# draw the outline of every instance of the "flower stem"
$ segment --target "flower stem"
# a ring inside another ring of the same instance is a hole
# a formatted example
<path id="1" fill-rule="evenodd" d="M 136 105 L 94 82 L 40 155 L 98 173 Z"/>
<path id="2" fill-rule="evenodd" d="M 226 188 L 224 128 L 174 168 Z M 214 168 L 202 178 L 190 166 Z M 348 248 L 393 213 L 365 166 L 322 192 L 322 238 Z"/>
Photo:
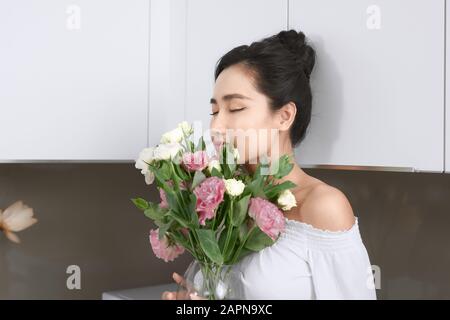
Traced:
<path id="1" fill-rule="evenodd" d="M 226 240 L 225 242 L 224 249 L 223 253 L 226 254 L 228 251 L 228 247 L 232 232 L 233 228 L 231 221 L 231 219 L 233 212 L 233 198 L 231 198 L 230 205 L 230 209 L 228 212 L 230 213 L 228 214 L 229 224 L 227 230 Z"/>
<path id="2" fill-rule="evenodd" d="M 249 237 L 253 231 L 256 227 L 257 227 L 256 222 L 251 228 L 244 239 L 241 243 L 234 255 L 232 259 L 230 264 L 234 264 L 238 258 L 242 250 L 242 249 L 247 241 Z"/>

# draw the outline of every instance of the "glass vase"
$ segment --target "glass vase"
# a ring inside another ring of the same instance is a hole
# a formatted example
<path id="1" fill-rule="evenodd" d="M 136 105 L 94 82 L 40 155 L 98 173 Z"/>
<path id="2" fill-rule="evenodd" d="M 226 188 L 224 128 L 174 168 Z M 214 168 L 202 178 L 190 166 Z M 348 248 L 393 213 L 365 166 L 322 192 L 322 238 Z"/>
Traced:
<path id="1" fill-rule="evenodd" d="M 194 260 L 190 264 L 184 274 L 184 282 L 178 286 L 177 299 L 190 299 L 189 295 L 193 293 L 202 299 L 209 300 L 240 300 L 244 299 L 244 290 L 242 280 L 242 272 L 234 265 L 220 265 L 212 263 L 207 263 Z"/>

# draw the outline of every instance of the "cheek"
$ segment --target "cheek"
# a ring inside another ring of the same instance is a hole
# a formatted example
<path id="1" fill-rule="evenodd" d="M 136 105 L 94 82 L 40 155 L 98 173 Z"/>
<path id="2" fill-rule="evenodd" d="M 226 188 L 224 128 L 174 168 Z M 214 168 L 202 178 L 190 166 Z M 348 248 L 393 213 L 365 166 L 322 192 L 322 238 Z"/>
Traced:
<path id="1" fill-rule="evenodd" d="M 271 117 L 265 112 L 261 111 L 256 108 L 252 108 L 252 109 L 244 111 L 243 113 L 235 116 L 232 120 L 230 124 L 232 125 L 233 129 L 241 129 L 245 130 L 250 129 L 257 129 L 270 128 L 272 124 Z"/>
<path id="2" fill-rule="evenodd" d="M 237 147 L 243 162 L 252 163 L 256 163 L 257 154 L 267 154 L 270 149 L 273 142 L 271 138 L 271 128 L 273 128 L 273 118 L 269 115 L 263 112 L 250 112 L 243 116 L 239 117 L 234 121 L 232 129 L 241 129 L 247 131 L 242 133 L 245 137 L 239 136 L 239 131 L 236 131 L 234 138 L 234 145 Z"/>

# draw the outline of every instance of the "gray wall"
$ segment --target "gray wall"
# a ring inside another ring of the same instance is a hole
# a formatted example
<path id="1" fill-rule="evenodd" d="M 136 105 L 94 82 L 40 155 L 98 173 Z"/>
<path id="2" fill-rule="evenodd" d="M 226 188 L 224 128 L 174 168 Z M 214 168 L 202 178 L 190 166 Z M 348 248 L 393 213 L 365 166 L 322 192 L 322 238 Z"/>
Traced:
<path id="1" fill-rule="evenodd" d="M 10 242 L 0 233 L 0 299 L 82 299 L 100 299 L 101 292 L 170 282 L 172 271 L 183 272 L 192 258 L 186 253 L 170 264 L 154 257 L 148 239 L 148 231 L 154 224 L 135 208 L 129 199 L 138 196 L 154 201 L 160 201 L 155 189 L 144 184 L 143 177 L 133 164 L 69 164 L 0 164 L 0 208 L 4 209 L 16 200 L 21 199 L 28 205 L 34 208 L 38 223 L 18 234 L 22 241 L 19 245 Z M 376 291 L 379 299 L 390 299 L 401 298 L 409 299 L 424 298 L 450 299 L 450 175 L 439 174 L 357 171 L 304 169 L 310 174 L 342 190 L 350 200 L 355 213 L 360 219 L 360 229 L 371 259 L 371 263 L 381 267 L 381 289 Z M 73 264 L 79 265 L 81 269 L 81 290 L 67 290 L 66 285 L 66 267 Z"/>

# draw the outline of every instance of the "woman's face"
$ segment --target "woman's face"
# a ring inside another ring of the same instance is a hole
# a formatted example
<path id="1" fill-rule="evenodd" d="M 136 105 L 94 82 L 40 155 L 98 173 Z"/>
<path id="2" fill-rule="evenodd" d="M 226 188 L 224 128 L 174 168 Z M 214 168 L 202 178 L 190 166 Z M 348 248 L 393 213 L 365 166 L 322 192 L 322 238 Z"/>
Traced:
<path id="1" fill-rule="evenodd" d="M 256 163 L 258 160 L 258 155 L 265 155 L 270 153 L 275 142 L 271 136 L 271 129 L 278 129 L 276 114 L 270 110 L 268 97 L 257 91 L 253 83 L 253 79 L 246 69 L 240 65 L 232 65 L 221 72 L 215 83 L 213 94 L 211 101 L 211 117 L 210 128 L 213 141 L 229 141 L 238 149 L 240 156 L 239 163 Z"/>

